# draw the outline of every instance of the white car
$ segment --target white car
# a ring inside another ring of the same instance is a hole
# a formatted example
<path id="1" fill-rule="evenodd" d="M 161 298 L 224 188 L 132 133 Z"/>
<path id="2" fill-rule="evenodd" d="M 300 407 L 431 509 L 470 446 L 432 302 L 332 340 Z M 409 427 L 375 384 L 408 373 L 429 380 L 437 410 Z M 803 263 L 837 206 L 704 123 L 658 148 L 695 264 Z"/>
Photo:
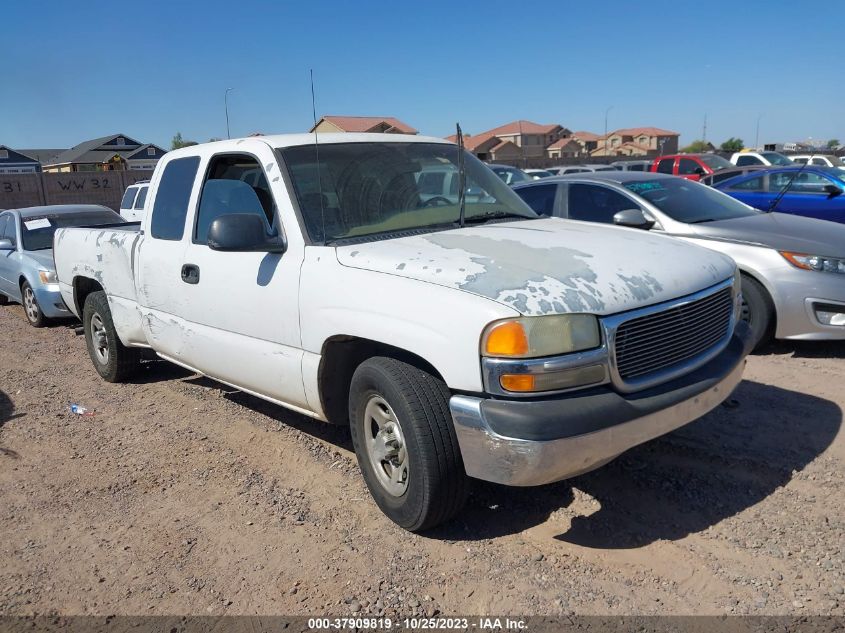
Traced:
<path id="1" fill-rule="evenodd" d="M 739 167 L 760 165 L 763 166 L 788 166 L 794 163 L 789 157 L 774 151 L 765 151 L 761 152 L 751 151 L 741 151 L 733 154 L 730 159 L 731 163 Z"/>
<path id="2" fill-rule="evenodd" d="M 537 180 L 554 175 L 551 172 L 544 169 L 534 169 L 530 168 L 528 169 L 523 169 L 522 171 L 532 178 L 530 179 Z"/>
<path id="3" fill-rule="evenodd" d="M 113 229 L 58 229 L 54 256 L 62 298 L 83 323 L 89 356 L 99 376 L 110 382 L 124 381 L 138 368 L 141 349 L 315 419 L 348 426 L 364 479 L 379 508 L 400 526 L 417 532 L 454 517 L 466 500 L 470 477 L 521 487 L 544 484 L 595 469 L 626 450 L 694 420 L 724 401 L 740 381 L 750 341 L 748 328 L 740 319 L 741 297 L 737 267 L 730 257 L 679 240 L 615 227 L 538 216 L 482 162 L 443 139 L 408 135 L 343 134 L 309 134 L 254 137 L 187 147 L 167 153 L 156 166 L 142 223 Z M 419 171 L 456 171 L 469 190 L 484 191 L 476 199 L 421 196 Z M 242 178 L 249 170 L 258 170 L 258 178 Z"/>
<path id="4" fill-rule="evenodd" d="M 149 187 L 149 181 L 139 181 L 127 188 L 121 201 L 119 213 L 127 222 L 138 222 L 143 218 L 145 203 Z"/>
<path id="5" fill-rule="evenodd" d="M 838 157 L 831 155 L 812 155 L 807 154 L 803 155 L 796 155 L 791 157 L 794 162 L 800 164 L 809 164 L 815 166 L 835 167 L 840 169 L 845 170 L 845 163 Z"/>

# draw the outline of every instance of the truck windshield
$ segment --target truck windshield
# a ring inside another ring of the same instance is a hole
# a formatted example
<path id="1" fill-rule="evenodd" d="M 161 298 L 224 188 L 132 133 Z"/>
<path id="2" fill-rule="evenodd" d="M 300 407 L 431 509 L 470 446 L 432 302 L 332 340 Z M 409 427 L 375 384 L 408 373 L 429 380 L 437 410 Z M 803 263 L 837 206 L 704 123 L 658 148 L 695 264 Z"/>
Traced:
<path id="1" fill-rule="evenodd" d="M 789 166 L 794 162 L 787 157 L 779 153 L 775 152 L 762 152 L 761 155 L 769 161 L 772 165 Z"/>
<path id="2" fill-rule="evenodd" d="M 626 188 L 652 204 L 676 221 L 686 223 L 698 223 L 737 218 L 756 215 L 760 212 L 751 208 L 729 196 L 710 187 L 689 180 L 672 178 L 625 182 Z"/>
<path id="3" fill-rule="evenodd" d="M 702 162 L 715 171 L 722 169 L 735 167 L 734 165 L 724 158 L 718 155 L 712 154 L 703 154 L 698 157 Z"/>
<path id="4" fill-rule="evenodd" d="M 120 215 L 105 209 L 101 211 L 95 211 L 68 213 L 48 214 L 21 218 L 21 226 L 22 246 L 25 251 L 32 251 L 49 249 L 53 248 L 53 236 L 58 228 L 81 226 L 97 226 L 124 222 Z"/>
<path id="5" fill-rule="evenodd" d="M 320 243 L 414 230 L 453 226 L 459 221 L 459 196 L 458 147 L 450 144 L 410 142 L 367 142 L 363 143 L 339 143 L 286 147 L 279 150 L 287 166 L 306 229 L 312 241 Z M 538 217 L 507 185 L 476 157 L 465 152 L 466 189 L 465 194 L 465 219 L 468 224 L 503 219 L 532 219 Z M 319 156 L 319 171 L 317 167 L 317 151 Z"/>

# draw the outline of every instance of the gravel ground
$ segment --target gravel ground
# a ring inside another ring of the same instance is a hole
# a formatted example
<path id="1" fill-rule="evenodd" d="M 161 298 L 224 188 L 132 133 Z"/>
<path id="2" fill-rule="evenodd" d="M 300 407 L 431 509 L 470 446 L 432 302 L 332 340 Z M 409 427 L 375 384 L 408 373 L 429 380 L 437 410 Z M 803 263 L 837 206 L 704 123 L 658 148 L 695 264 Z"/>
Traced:
<path id="1" fill-rule="evenodd" d="M 538 489 L 510 489 L 478 482 L 465 512 L 455 522 L 425 536 L 409 535 L 386 520 L 372 502 L 360 478 L 347 431 L 301 417 L 162 362 L 149 362 L 133 384 L 113 385 L 100 381 L 70 323 L 34 331 L 26 323 L 19 305 L 0 310 L 0 614 L 334 614 L 545 614 L 842 614 L 845 607 L 844 441 L 840 429 L 845 398 L 845 344 L 780 344 L 750 359 L 733 407 L 722 407 L 681 430 L 633 450 L 596 472 Z M 93 418 L 70 415 L 71 401 L 96 410 Z"/>

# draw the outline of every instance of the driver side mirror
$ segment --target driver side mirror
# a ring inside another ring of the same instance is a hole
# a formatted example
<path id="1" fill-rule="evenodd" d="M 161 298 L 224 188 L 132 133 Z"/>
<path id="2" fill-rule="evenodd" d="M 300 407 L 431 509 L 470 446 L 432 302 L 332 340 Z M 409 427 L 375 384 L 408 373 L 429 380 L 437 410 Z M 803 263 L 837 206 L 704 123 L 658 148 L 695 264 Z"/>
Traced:
<path id="1" fill-rule="evenodd" d="M 836 185 L 831 183 L 824 186 L 824 190 L 828 195 L 828 199 L 831 199 L 840 195 L 842 195 L 843 191 L 841 188 Z"/>
<path id="2" fill-rule="evenodd" d="M 11 240 L 7 239 L 0 239 L 0 251 L 11 251 L 15 249 L 15 248 Z"/>
<path id="3" fill-rule="evenodd" d="M 707 173 L 704 168 L 700 167 L 697 167 L 694 173 L 700 176 L 705 176 Z"/>
<path id="4" fill-rule="evenodd" d="M 207 245 L 213 250 L 235 252 L 257 252 L 282 253 L 286 250 L 286 246 L 282 238 L 278 236 L 268 236 L 264 220 L 256 214 L 248 213 L 231 213 L 220 215 L 212 222 L 208 232 Z"/>
<path id="5" fill-rule="evenodd" d="M 638 208 L 633 208 L 617 212 L 613 217 L 613 221 L 616 225 L 648 230 L 654 226 L 655 220 L 648 218 L 642 210 Z"/>

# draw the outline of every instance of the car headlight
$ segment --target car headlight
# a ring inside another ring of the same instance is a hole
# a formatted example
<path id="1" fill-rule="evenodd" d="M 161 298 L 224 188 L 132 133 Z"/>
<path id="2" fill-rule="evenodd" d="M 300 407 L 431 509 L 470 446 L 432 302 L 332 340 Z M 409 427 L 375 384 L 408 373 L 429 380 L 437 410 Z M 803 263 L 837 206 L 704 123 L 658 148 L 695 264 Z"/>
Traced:
<path id="1" fill-rule="evenodd" d="M 57 275 L 55 271 L 39 271 L 39 275 L 40 281 L 44 284 L 54 284 L 58 283 Z"/>
<path id="2" fill-rule="evenodd" d="M 575 314 L 517 318 L 491 323 L 484 331 L 481 342 L 481 356 L 504 358 L 533 358 L 571 353 L 599 347 L 601 343 L 598 319 L 594 315 Z"/>
<path id="3" fill-rule="evenodd" d="M 784 251 L 778 252 L 791 264 L 797 268 L 822 272 L 845 273 L 845 259 L 813 255 Z"/>

